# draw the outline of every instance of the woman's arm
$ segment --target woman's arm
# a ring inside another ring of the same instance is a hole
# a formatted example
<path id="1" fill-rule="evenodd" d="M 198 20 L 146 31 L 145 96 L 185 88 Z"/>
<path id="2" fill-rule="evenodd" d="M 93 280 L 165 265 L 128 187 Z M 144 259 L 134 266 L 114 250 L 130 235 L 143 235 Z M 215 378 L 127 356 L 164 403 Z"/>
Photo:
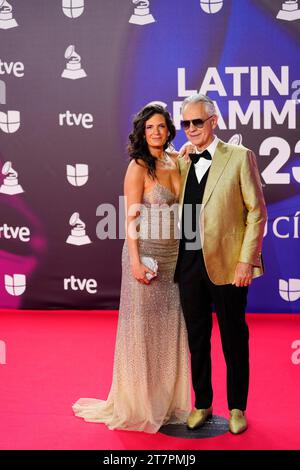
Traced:
<path id="1" fill-rule="evenodd" d="M 145 284 L 149 284 L 149 282 L 144 275 L 148 272 L 152 273 L 153 272 L 142 264 L 141 265 L 138 246 L 138 237 L 139 233 L 138 228 L 139 223 L 140 207 L 142 201 L 147 170 L 143 162 L 137 165 L 136 161 L 132 160 L 129 165 L 125 176 L 124 185 L 126 224 L 126 235 L 128 246 L 131 269 L 134 277 L 140 282 Z"/>

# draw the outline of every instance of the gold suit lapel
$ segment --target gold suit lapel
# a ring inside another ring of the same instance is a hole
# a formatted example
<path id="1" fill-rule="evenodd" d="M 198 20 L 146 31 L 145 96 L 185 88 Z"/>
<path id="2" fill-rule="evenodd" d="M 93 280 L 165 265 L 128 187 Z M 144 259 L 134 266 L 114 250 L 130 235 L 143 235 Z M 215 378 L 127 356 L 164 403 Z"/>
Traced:
<path id="1" fill-rule="evenodd" d="M 205 205 L 210 197 L 214 189 L 226 166 L 228 162 L 231 157 L 232 151 L 228 153 L 228 149 L 226 149 L 226 146 L 221 140 L 217 146 L 215 153 L 213 157 L 204 192 L 202 204 Z"/>

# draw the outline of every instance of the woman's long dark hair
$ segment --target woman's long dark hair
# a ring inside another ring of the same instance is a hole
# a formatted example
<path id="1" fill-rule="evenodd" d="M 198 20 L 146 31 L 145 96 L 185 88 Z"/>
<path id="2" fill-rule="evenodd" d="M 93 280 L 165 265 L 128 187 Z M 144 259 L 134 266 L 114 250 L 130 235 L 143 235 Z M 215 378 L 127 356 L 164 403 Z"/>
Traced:
<path id="1" fill-rule="evenodd" d="M 168 111 L 163 106 L 156 104 L 148 105 L 138 112 L 133 121 L 133 130 L 129 137 L 128 152 L 131 160 L 135 160 L 139 164 L 138 160 L 142 160 L 146 165 L 149 175 L 154 179 L 156 175 L 156 158 L 152 156 L 145 138 L 145 124 L 153 115 L 158 114 L 164 116 L 169 133 L 166 143 L 164 145 L 164 150 L 166 150 L 176 135 L 176 130 L 170 115 Z"/>

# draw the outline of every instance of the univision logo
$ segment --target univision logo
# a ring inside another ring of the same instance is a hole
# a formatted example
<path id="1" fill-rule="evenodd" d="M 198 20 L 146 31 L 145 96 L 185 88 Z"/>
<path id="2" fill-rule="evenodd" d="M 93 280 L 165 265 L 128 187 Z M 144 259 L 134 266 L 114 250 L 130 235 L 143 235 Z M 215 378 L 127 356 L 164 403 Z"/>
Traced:
<path id="1" fill-rule="evenodd" d="M 26 276 L 23 274 L 14 274 L 11 276 L 6 274 L 4 278 L 4 282 L 6 291 L 11 295 L 14 296 L 18 296 L 22 295 L 25 291 L 26 287 Z"/>
<path id="2" fill-rule="evenodd" d="M 79 163 L 75 165 L 66 165 L 66 169 L 67 179 L 70 184 L 76 187 L 79 187 L 84 185 L 87 183 L 89 175 L 88 172 L 88 165 L 86 164 L 79 164 Z"/>
<path id="3" fill-rule="evenodd" d="M 8 113 L 2 112 L 0 112 L 0 128 L 3 132 L 8 133 L 13 133 L 17 131 L 19 129 L 20 125 L 20 112 L 18 111 L 10 110 L 6 112 Z"/>
<path id="4" fill-rule="evenodd" d="M 62 0 L 62 9 L 64 14 L 68 17 L 72 19 L 77 18 L 84 12 L 84 0 Z"/>
<path id="5" fill-rule="evenodd" d="M 286 281 L 282 279 L 279 280 L 279 292 L 282 299 L 289 302 L 296 301 L 300 298 L 300 279 L 294 279 L 292 278 L 287 281 Z"/>
<path id="6" fill-rule="evenodd" d="M 218 12 L 222 9 L 223 5 L 223 0 L 200 0 L 200 5 L 202 9 L 205 13 L 212 14 L 214 14 Z"/>

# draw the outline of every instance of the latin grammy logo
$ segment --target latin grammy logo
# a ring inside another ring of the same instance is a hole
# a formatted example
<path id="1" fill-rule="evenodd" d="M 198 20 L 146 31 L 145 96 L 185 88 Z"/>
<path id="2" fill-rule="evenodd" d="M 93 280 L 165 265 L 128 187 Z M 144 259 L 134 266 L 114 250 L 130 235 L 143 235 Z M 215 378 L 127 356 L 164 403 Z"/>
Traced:
<path id="1" fill-rule="evenodd" d="M 200 5 L 203 11 L 208 14 L 214 14 L 218 12 L 222 9 L 223 5 L 223 0 L 200 0 Z"/>
<path id="2" fill-rule="evenodd" d="M 64 14 L 68 17 L 74 19 L 74 18 L 78 18 L 84 11 L 84 0 L 62 0 L 62 9 Z"/>
<path id="3" fill-rule="evenodd" d="M 77 164 L 75 165 L 66 165 L 67 181 L 72 185 L 78 187 L 85 185 L 87 183 L 89 175 L 88 172 L 88 165 L 84 164 Z"/>
<path id="4" fill-rule="evenodd" d="M 74 212 L 71 216 L 69 222 L 69 224 L 73 227 L 71 231 L 71 235 L 69 235 L 66 241 L 66 243 L 76 245 L 78 246 L 92 243 L 90 239 L 86 234 L 85 228 L 86 226 L 84 222 L 79 218 L 79 214 L 78 212 Z"/>
<path id="5" fill-rule="evenodd" d="M 18 296 L 22 295 L 25 291 L 26 287 L 26 276 L 23 274 L 13 274 L 13 276 L 12 276 L 5 274 L 5 288 L 8 293 L 13 296 Z"/>
<path id="6" fill-rule="evenodd" d="M 235 134 L 228 140 L 228 144 L 235 145 L 242 145 L 242 135 L 240 134 Z"/>
<path id="7" fill-rule="evenodd" d="M 84 70 L 81 66 L 81 59 L 80 55 L 75 52 L 75 47 L 74 45 L 70 45 L 66 50 L 64 56 L 67 61 L 66 67 L 61 76 L 62 78 L 73 79 L 71 80 L 80 79 L 86 77 L 87 75 Z"/>
<path id="8" fill-rule="evenodd" d="M 130 23 L 138 25 L 144 25 L 149 24 L 155 22 L 155 21 L 154 17 L 150 13 L 149 4 L 149 0 L 132 0 L 132 3 L 135 5 L 134 12 L 131 17 L 130 16 L 129 23 Z"/>
<path id="9" fill-rule="evenodd" d="M 3 183 L 0 188 L 0 193 L 9 195 L 13 195 L 21 193 L 25 192 L 24 191 L 22 187 L 18 182 L 18 174 L 12 167 L 12 165 L 10 161 L 6 161 L 8 162 L 5 162 L 2 168 L 2 174 L 6 176 L 5 177 Z"/>
<path id="10" fill-rule="evenodd" d="M 18 26 L 18 24 L 14 18 L 13 19 L 13 14 L 12 10 L 13 10 L 12 6 L 5 0 L 0 0 L 0 29 L 10 29 Z"/>
<path id="11" fill-rule="evenodd" d="M 292 21 L 300 19 L 300 13 L 299 4 L 298 0 L 287 0 L 282 3 L 282 7 L 281 9 L 278 13 L 276 18 L 282 20 L 288 21 Z"/>

